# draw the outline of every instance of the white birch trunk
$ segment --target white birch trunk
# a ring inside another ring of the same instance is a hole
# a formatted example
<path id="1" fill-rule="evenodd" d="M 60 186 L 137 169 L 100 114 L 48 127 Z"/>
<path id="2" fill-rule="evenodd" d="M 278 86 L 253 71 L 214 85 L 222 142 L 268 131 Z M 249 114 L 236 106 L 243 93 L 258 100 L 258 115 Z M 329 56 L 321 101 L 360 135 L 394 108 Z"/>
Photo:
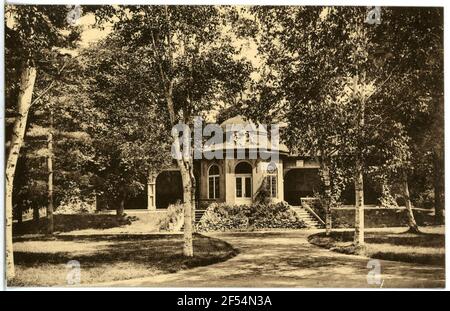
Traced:
<path id="1" fill-rule="evenodd" d="M 6 231 L 5 235 L 7 280 L 11 280 L 15 275 L 13 249 L 12 229 L 13 217 L 13 202 L 12 202 L 14 178 L 20 150 L 23 144 L 27 121 L 29 109 L 31 105 L 32 95 L 36 77 L 36 68 L 28 66 L 25 66 L 21 74 L 20 89 L 18 97 L 17 108 L 18 115 L 15 121 L 12 135 L 10 148 L 8 154 L 5 171 L 6 173 L 6 192 L 5 197 L 6 227 Z"/>
<path id="2" fill-rule="evenodd" d="M 331 185 L 329 168 L 327 164 L 326 165 L 325 160 L 322 160 L 322 171 L 324 187 L 325 207 L 325 227 L 326 235 L 328 236 L 331 234 L 332 228 L 331 205 Z"/>
<path id="3" fill-rule="evenodd" d="M 177 164 L 179 168 L 182 179 L 183 194 L 184 210 L 184 243 L 183 254 L 188 257 L 193 257 L 193 207 L 195 194 L 194 190 L 192 177 L 193 175 L 193 168 L 190 164 L 188 160 L 182 158 L 177 160 Z M 179 138 L 175 134 L 174 139 L 175 152 L 179 155 L 181 155 L 180 148 L 180 143 Z"/>
<path id="4" fill-rule="evenodd" d="M 364 253 L 364 194 L 363 171 L 363 145 L 358 145 L 356 154 L 355 173 L 354 183 L 355 185 L 355 223 L 354 244 L 356 253 Z M 357 126 L 360 138 L 361 140 L 357 143 L 361 144 L 365 135 L 365 99 L 363 94 L 359 94 L 358 89 L 358 76 L 354 76 L 354 99 L 360 103 L 360 108 Z M 363 82 L 365 79 L 365 73 L 363 76 Z"/>
<path id="5" fill-rule="evenodd" d="M 364 190 L 363 179 L 362 166 L 360 161 L 358 160 L 356 165 L 355 184 L 355 226 L 354 241 L 354 245 L 357 249 L 364 246 Z"/>
<path id="6" fill-rule="evenodd" d="M 183 194 L 184 210 L 184 243 L 183 254 L 188 257 L 193 257 L 193 220 L 195 200 L 194 178 L 192 161 L 183 157 L 181 150 L 179 135 L 174 135 L 174 151 L 177 156 L 177 165 L 180 170 L 180 172 L 182 179 Z M 172 89 L 173 83 L 166 92 L 166 100 L 172 125 L 175 125 L 176 121 L 172 95 Z"/>
<path id="7" fill-rule="evenodd" d="M 48 174 L 48 193 L 47 212 L 46 210 L 48 224 L 47 227 L 47 234 L 53 234 L 54 228 L 54 222 L 53 213 L 54 209 L 53 200 L 53 116 L 50 110 L 50 126 L 48 136 L 48 156 L 47 160 Z"/>

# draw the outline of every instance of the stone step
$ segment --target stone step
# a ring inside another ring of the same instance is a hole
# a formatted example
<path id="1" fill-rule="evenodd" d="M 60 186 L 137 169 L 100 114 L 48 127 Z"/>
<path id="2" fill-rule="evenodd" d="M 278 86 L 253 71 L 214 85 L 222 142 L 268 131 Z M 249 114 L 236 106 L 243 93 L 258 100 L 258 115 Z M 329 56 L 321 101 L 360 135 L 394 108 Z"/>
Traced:
<path id="1" fill-rule="evenodd" d="M 195 210 L 195 221 L 196 223 L 200 221 L 201 217 L 202 217 L 206 210 Z"/>
<path id="2" fill-rule="evenodd" d="M 293 206 L 293 208 L 297 215 L 300 217 L 307 227 L 314 228 L 322 228 L 323 226 L 309 211 L 300 206 Z"/>
<path id="3" fill-rule="evenodd" d="M 196 209 L 194 213 L 194 223 L 197 224 L 200 220 L 204 213 L 205 213 L 206 209 L 202 210 Z M 183 231 L 184 229 L 184 224 L 183 224 L 180 230 Z"/>

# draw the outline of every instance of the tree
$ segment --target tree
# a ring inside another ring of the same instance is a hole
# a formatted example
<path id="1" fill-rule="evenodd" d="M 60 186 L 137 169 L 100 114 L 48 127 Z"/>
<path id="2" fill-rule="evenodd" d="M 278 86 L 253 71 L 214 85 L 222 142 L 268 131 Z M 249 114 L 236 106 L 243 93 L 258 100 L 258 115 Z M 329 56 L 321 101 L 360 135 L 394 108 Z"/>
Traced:
<path id="1" fill-rule="evenodd" d="M 83 129 L 85 125 L 79 111 L 82 94 L 78 85 L 78 76 L 73 74 L 80 71 L 78 59 L 66 56 L 57 57 L 46 65 L 41 67 L 43 74 L 40 83 L 46 86 L 53 85 L 38 101 L 34 101 L 30 109 L 28 123 L 15 179 L 20 182 L 15 184 L 13 195 L 13 203 L 16 215 L 20 216 L 21 212 L 29 208 L 33 208 L 35 221 L 39 221 L 39 208 L 45 205 L 47 206 L 46 232 L 50 234 L 54 231 L 52 217 L 54 206 L 76 194 L 80 198 L 89 195 L 88 171 L 86 165 L 92 152 L 88 135 Z M 47 165 L 42 165 L 44 158 Z"/>
<path id="2" fill-rule="evenodd" d="M 410 231 L 418 233 L 418 228 L 413 215 L 408 178 L 412 174 L 422 174 L 427 175 L 429 173 L 417 171 L 427 166 L 438 166 L 433 170 L 436 176 L 444 176 L 439 161 L 434 163 L 429 154 L 438 155 L 443 155 L 443 118 L 438 111 L 443 111 L 443 31 L 442 8 L 383 8 L 382 23 L 373 30 L 372 39 L 376 49 L 372 57 L 373 64 L 386 72 L 386 78 L 377 88 L 376 93 L 371 96 L 373 126 L 369 131 L 369 135 L 377 136 L 379 140 L 384 140 L 387 134 L 392 136 L 392 130 L 380 136 L 380 128 L 395 128 L 403 132 L 402 137 L 397 136 L 396 142 L 402 142 L 391 146 L 390 150 L 393 155 L 390 161 L 385 156 L 385 171 L 392 171 L 390 180 L 402 185 L 401 194 L 404 198 Z M 443 191 L 438 181 L 434 187 L 437 198 Z M 439 202 L 435 208 L 439 210 Z M 401 144 L 405 147 L 399 148 Z"/>
<path id="3" fill-rule="evenodd" d="M 12 81 L 6 88 L 11 92 L 7 98 L 16 98 L 15 114 L 16 114 L 9 145 L 7 146 L 6 173 L 6 199 L 5 203 L 6 215 L 6 246 L 7 280 L 13 278 L 15 273 L 14 268 L 12 237 L 12 219 L 13 211 L 12 198 L 15 172 L 26 129 L 28 114 L 31 104 L 38 70 L 42 63 L 55 47 L 66 47 L 74 44 L 79 36 L 79 27 L 68 27 L 66 19 L 68 9 L 63 6 L 7 5 L 5 9 L 5 35 L 5 54 L 8 64 L 17 71 L 18 81 Z M 35 99 L 36 100 L 46 92 L 45 88 Z M 8 103 L 6 107 L 12 107 Z"/>
<path id="4" fill-rule="evenodd" d="M 85 113 L 80 117 L 85 125 L 85 129 L 92 139 L 91 143 L 94 150 L 90 169 L 94 176 L 93 180 L 96 193 L 108 198 L 108 205 L 115 206 L 118 217 L 123 217 L 125 200 L 143 190 L 148 176 L 151 172 L 155 172 L 171 164 L 168 123 L 166 113 L 160 113 L 160 105 L 153 101 L 152 89 L 144 86 L 149 81 L 148 70 L 142 62 L 142 57 L 122 48 L 122 43 L 116 36 L 112 36 L 83 51 L 81 57 L 85 66 L 81 79 L 82 87 L 82 93 L 86 95 L 86 100 L 79 103 Z"/>
<path id="5" fill-rule="evenodd" d="M 265 62 L 261 70 L 264 81 L 259 89 L 258 99 L 250 113 L 265 118 L 271 116 L 288 121 L 288 143 L 296 150 L 303 150 L 319 156 L 324 184 L 325 202 L 329 202 L 330 190 L 326 184 L 331 160 L 336 158 L 342 172 L 352 172 L 355 185 L 355 247 L 362 249 L 364 244 L 364 193 L 363 176 L 376 173 L 402 172 L 409 161 L 409 147 L 411 125 L 420 118 L 421 107 L 429 96 L 432 85 L 417 82 L 430 80 L 427 61 L 439 68 L 440 61 L 439 54 L 429 52 L 439 50 L 440 18 L 438 9 L 423 9 L 383 8 L 382 25 L 365 24 L 366 8 L 348 7 L 286 7 L 268 8 L 253 8 L 263 33 L 259 50 Z M 436 43 L 428 50 L 416 49 L 431 41 Z M 438 72 L 431 81 L 441 86 Z M 405 198 L 408 192 L 404 178 L 400 178 L 404 187 Z M 421 61 L 414 64 L 416 57 Z M 406 108 L 397 111 L 400 106 Z M 409 96 L 404 97 L 406 90 Z"/>
<path id="6" fill-rule="evenodd" d="M 109 15 L 120 19 L 115 25 L 114 33 L 121 42 L 121 47 L 142 61 L 141 68 L 147 77 L 144 83 L 149 92 L 152 104 L 164 109 L 170 130 L 179 123 L 192 126 L 194 122 L 194 117 L 210 109 L 214 102 L 234 95 L 244 88 L 250 65 L 246 62 L 235 58 L 239 53 L 230 43 L 224 28 L 226 9 L 210 6 L 130 6 L 117 8 Z M 195 179 L 193 169 L 193 153 L 182 152 L 180 139 L 177 132 L 173 137 L 173 153 L 182 178 L 184 210 L 184 256 L 193 256 L 192 236 L 193 220 L 193 209 L 195 205 Z"/>
<path id="7" fill-rule="evenodd" d="M 285 138 L 292 149 L 315 157 L 320 164 L 320 174 L 323 186 L 323 203 L 326 213 L 326 231 L 328 235 L 331 230 L 331 206 L 337 202 L 346 170 L 336 167 L 334 158 L 348 154 L 350 148 L 345 151 L 342 141 L 350 128 L 354 129 L 359 122 L 349 119 L 349 113 L 355 106 L 352 102 L 358 98 L 344 94 L 343 89 L 355 75 L 360 60 L 355 52 L 355 45 L 363 43 L 355 31 L 355 23 L 362 22 L 357 14 L 363 14 L 360 9 L 345 9 L 316 7 L 312 8 L 292 7 L 278 7 L 276 8 L 253 8 L 263 33 L 259 50 L 265 62 L 262 68 L 264 80 L 259 89 L 260 94 L 259 103 L 253 111 L 260 114 L 272 113 L 273 117 L 286 121 L 288 125 Z M 355 174 L 359 185 L 361 174 Z M 354 95 L 358 94 L 355 89 Z"/>

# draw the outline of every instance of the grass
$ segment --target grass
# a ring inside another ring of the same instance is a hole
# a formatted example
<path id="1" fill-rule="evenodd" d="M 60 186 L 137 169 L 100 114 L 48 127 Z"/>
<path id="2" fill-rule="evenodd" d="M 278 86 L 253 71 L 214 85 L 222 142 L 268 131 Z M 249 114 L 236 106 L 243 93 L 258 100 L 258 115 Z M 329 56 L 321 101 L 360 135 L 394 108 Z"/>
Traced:
<path id="1" fill-rule="evenodd" d="M 118 217 L 115 215 L 87 214 L 61 215 L 54 215 L 54 232 L 68 232 L 76 230 L 97 229 L 101 230 L 119 227 L 131 224 L 136 219 L 133 217 Z M 47 229 L 47 218 L 41 218 L 37 223 L 32 220 L 26 221 L 22 223 L 14 223 L 13 230 L 14 235 L 35 234 L 45 233 Z"/>
<path id="2" fill-rule="evenodd" d="M 384 230 L 366 231 L 365 236 L 365 244 L 364 254 L 371 258 L 397 261 L 441 266 L 445 266 L 445 238 L 444 231 L 435 230 L 431 233 L 427 233 L 415 234 L 393 229 L 382 229 Z M 312 234 L 308 239 L 310 243 L 339 252 L 349 254 L 353 254 L 357 252 L 352 245 L 354 233 L 353 231 L 334 231 L 330 236 L 326 236 L 325 233 Z"/>
<path id="3" fill-rule="evenodd" d="M 184 257 L 182 253 L 183 243 L 183 236 L 172 234 L 133 235 L 88 235 L 84 236 L 74 235 L 38 236 L 19 237 L 14 239 L 14 257 L 16 268 L 16 276 L 8 286 L 67 286 L 67 277 L 69 270 L 66 266 L 70 260 L 76 260 L 80 263 L 81 273 L 81 285 L 87 285 L 105 282 L 160 275 L 194 267 L 207 265 L 226 260 L 236 255 L 237 251 L 229 244 L 221 240 L 207 237 L 198 234 L 194 235 L 194 244 L 195 256 L 191 258 Z"/>

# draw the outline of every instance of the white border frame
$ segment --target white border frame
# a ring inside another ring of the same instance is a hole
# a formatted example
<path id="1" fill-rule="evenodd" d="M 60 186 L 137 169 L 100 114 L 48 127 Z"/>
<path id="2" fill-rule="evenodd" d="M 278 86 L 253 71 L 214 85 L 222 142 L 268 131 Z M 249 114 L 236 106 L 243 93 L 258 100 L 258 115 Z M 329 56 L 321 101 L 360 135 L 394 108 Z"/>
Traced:
<path id="1" fill-rule="evenodd" d="M 386 1 L 382 0 L 367 1 L 363 0 L 355 0 L 351 1 L 347 0 L 340 1 L 326 0 L 319 1 L 309 0 L 304 1 L 284 0 L 277 1 L 271 0 L 262 0 L 258 1 L 250 0 L 231 1 L 209 0 L 197 0 L 191 1 L 173 0 L 169 1 L 165 0 L 154 1 L 144 0 L 122 0 L 118 1 L 104 0 L 14 0 L 10 1 L 4 1 L 3 5 L 0 9 L 0 15 L 4 18 L 4 7 L 5 3 L 18 4 L 82 4 L 86 5 L 93 4 L 124 4 L 132 5 L 136 4 L 147 5 L 151 4 L 155 5 L 160 4 L 184 5 L 188 4 L 197 5 L 215 4 L 216 5 L 319 5 L 323 6 L 332 5 L 361 6 L 411 6 L 426 7 L 435 6 L 444 7 L 444 66 L 448 58 L 449 52 L 447 43 L 450 38 L 448 34 L 449 24 L 449 16 L 447 12 L 450 7 L 445 0 L 429 0 L 425 2 L 417 0 Z M 400 288 L 389 289 L 359 288 L 248 288 L 245 287 L 227 288 L 214 287 L 191 288 L 176 287 L 170 288 L 115 287 L 109 288 L 101 287 L 19 287 L 21 288 L 10 287 L 6 288 L 4 260 L 5 252 L 4 228 L 5 220 L 4 197 L 4 173 L 0 183 L 1 204 L 2 210 L 1 216 L 0 241 L 2 252 L 0 259 L 0 271 L 3 285 L 3 289 L 20 291 L 33 289 L 40 291 L 54 290 L 71 291 L 88 290 L 95 291 L 100 290 L 123 291 L 145 290 L 150 291 L 178 291 L 182 290 L 199 291 L 233 291 L 237 290 L 256 291 L 269 289 L 273 291 L 303 291 L 313 289 L 317 291 L 326 291 L 331 289 L 340 291 L 351 290 L 359 291 L 386 290 L 394 291 L 405 290 Z M 0 78 L 1 99 L 0 116 L 3 127 L 0 137 L 3 144 L 5 143 L 4 130 L 4 73 L 5 75 L 4 66 L 2 66 L 2 74 Z M 449 73 L 444 67 L 444 103 L 448 102 L 450 91 L 449 83 L 445 83 L 450 78 Z M 4 65 L 4 24 L 2 20 L 0 27 L 0 40 L 2 46 L 0 58 Z M 448 173 L 445 176 L 445 195 L 450 201 L 450 191 L 449 184 L 450 177 Z M 448 130 L 448 126 L 445 127 L 445 144 L 447 147 L 450 143 L 450 138 Z M 446 249 L 449 250 L 448 228 L 448 224 L 445 231 L 446 233 Z M 448 290 L 450 277 L 448 271 L 446 271 L 446 286 L 445 290 Z M 3 173 L 5 165 L 4 152 L 0 152 L 0 157 L 3 167 Z M 450 260 L 446 251 L 446 268 L 450 267 Z M 445 162 L 449 163 L 450 157 L 450 153 L 446 151 Z M 407 289 L 413 291 L 422 291 L 423 289 Z M 445 112 L 445 122 L 449 121 Z M 424 289 L 426 290 L 435 290 L 437 289 Z M 446 217 L 448 213 L 446 210 Z"/>

